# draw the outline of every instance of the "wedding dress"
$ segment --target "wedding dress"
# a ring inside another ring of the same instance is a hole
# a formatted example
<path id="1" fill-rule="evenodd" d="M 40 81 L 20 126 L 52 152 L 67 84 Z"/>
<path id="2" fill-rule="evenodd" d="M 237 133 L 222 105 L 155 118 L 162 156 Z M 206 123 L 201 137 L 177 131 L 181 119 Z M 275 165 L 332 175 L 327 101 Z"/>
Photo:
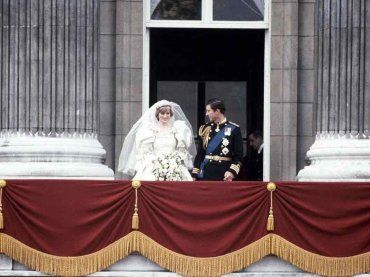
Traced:
<path id="1" fill-rule="evenodd" d="M 153 170 L 155 166 L 155 162 L 159 157 L 164 158 L 169 155 L 176 153 L 182 158 L 183 163 L 177 164 L 177 168 L 180 173 L 180 180 L 185 181 L 191 181 L 192 178 L 188 170 L 192 168 L 191 157 L 187 150 L 189 147 L 192 139 L 191 132 L 183 121 L 175 121 L 172 127 L 165 131 L 160 131 L 156 126 L 144 126 L 142 129 L 138 131 L 136 139 L 137 154 L 136 173 L 133 179 L 142 180 L 149 180 L 153 181 L 158 180 L 158 177 L 153 174 Z"/>
<path id="2" fill-rule="evenodd" d="M 123 178 L 142 180 L 176 180 L 191 181 L 192 178 L 188 170 L 191 170 L 193 166 L 193 160 L 196 154 L 196 149 L 192 131 L 192 127 L 181 108 L 178 104 L 165 100 L 160 100 L 148 109 L 133 126 L 125 138 L 120 156 L 117 170 L 122 174 Z M 164 107 L 168 108 L 171 115 L 170 120 L 164 124 L 159 122 L 156 112 Z"/>

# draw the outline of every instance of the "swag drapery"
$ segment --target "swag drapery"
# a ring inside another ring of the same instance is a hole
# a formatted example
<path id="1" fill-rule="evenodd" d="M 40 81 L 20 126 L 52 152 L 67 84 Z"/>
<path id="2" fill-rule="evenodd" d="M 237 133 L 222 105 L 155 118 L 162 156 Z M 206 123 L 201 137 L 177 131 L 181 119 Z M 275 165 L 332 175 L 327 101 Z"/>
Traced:
<path id="1" fill-rule="evenodd" d="M 86 275 L 103 269 L 133 252 L 138 252 L 163 267 L 186 276 L 217 276 L 242 269 L 270 254 L 274 254 L 304 270 L 321 275 L 336 276 L 352 275 L 370 271 L 370 183 L 330 183 L 276 182 L 276 191 L 266 189 L 266 182 L 145 182 L 88 180 L 8 180 L 2 189 L 1 204 L 3 227 L 0 231 L 0 251 L 35 270 L 58 275 Z"/>

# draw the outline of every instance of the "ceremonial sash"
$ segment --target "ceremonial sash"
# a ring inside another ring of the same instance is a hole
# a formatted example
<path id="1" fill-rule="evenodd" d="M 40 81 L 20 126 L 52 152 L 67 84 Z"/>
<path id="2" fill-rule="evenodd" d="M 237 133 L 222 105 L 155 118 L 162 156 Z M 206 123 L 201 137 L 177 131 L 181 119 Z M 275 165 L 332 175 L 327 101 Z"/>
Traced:
<path id="1" fill-rule="evenodd" d="M 224 131 L 226 127 L 225 125 L 212 139 L 208 144 L 207 148 L 206 149 L 206 155 L 210 155 L 220 144 L 221 143 L 223 138 L 224 138 Z M 209 161 L 210 160 L 205 158 L 201 164 L 200 167 L 200 173 L 198 174 L 198 178 L 202 179 L 203 177 L 204 172 L 204 168 Z M 230 132 L 231 133 L 235 128 L 234 124 L 229 126 L 226 126 L 231 129 Z"/>

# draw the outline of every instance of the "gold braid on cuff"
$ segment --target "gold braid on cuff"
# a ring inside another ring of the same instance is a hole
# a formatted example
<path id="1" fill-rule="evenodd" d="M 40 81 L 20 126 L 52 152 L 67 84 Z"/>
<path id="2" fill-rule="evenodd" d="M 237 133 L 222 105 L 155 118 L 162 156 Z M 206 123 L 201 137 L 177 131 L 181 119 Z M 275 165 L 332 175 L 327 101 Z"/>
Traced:
<path id="1" fill-rule="evenodd" d="M 238 164 L 231 164 L 230 169 L 234 170 L 236 173 L 237 175 L 239 173 L 240 169 L 240 165 Z"/>

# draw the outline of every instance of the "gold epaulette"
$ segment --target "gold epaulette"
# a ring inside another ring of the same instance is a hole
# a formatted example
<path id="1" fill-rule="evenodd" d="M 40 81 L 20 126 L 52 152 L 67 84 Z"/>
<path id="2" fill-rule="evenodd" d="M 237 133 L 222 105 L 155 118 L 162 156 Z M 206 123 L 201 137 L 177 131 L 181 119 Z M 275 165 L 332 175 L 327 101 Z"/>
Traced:
<path id="1" fill-rule="evenodd" d="M 203 131 L 203 130 L 205 127 L 205 125 L 201 125 L 198 131 L 198 135 L 202 137 Z"/>
<path id="2" fill-rule="evenodd" d="M 203 143 L 203 148 L 206 149 L 208 145 L 209 138 L 209 134 L 211 130 L 211 126 L 203 125 L 199 128 L 199 135 L 202 139 Z"/>

